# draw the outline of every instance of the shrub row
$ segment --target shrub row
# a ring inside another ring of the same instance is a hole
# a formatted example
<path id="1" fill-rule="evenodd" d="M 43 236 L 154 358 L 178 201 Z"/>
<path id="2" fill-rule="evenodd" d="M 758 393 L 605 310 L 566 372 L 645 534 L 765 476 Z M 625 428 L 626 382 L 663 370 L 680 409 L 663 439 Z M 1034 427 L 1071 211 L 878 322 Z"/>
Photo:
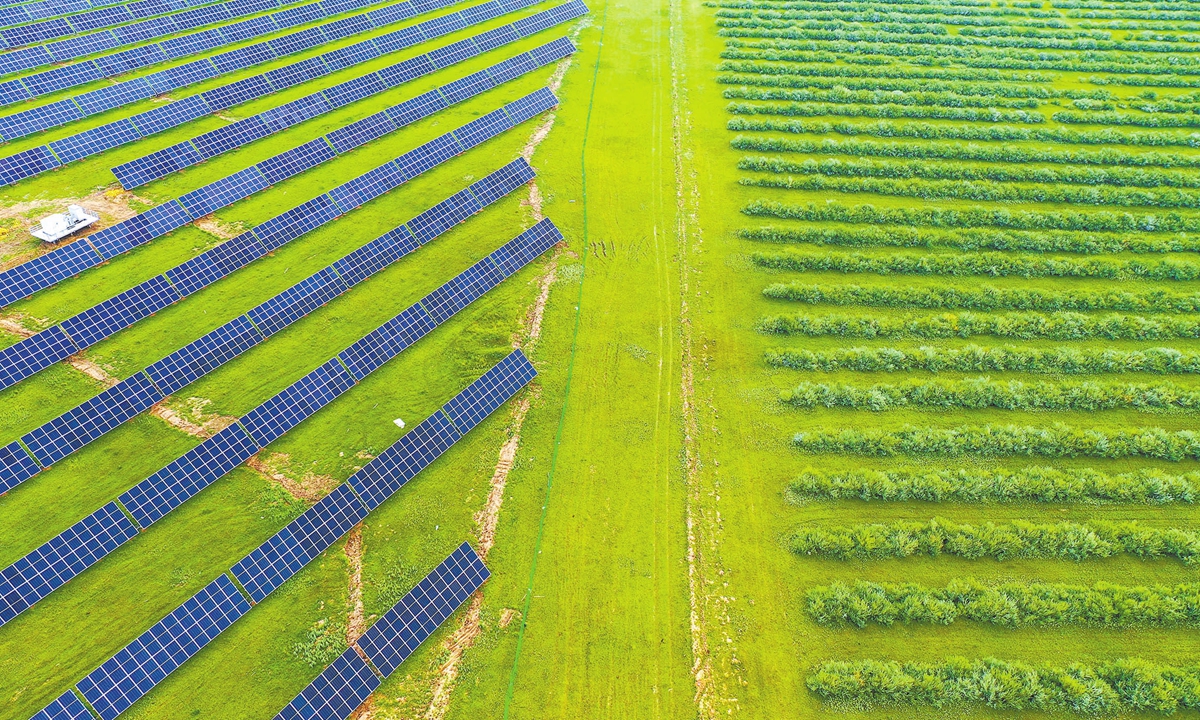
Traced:
<path id="1" fill-rule="evenodd" d="M 1140 350 L 1120 350 L 1104 348 L 1030 348 L 1009 346 L 991 347 L 969 345 L 959 348 L 923 347 L 907 350 L 889 347 L 875 348 L 859 347 L 817 351 L 805 349 L 768 351 L 764 358 L 770 366 L 810 371 L 903 372 L 921 371 L 936 372 L 1015 372 L 1074 375 L 1107 373 L 1200 374 L 1200 353 L 1163 347 Z"/>
<path id="2" fill-rule="evenodd" d="M 1036 109 L 1041 103 L 1034 99 L 1018 99 L 1000 100 L 990 97 L 980 97 L 941 92 L 922 92 L 904 93 L 880 90 L 852 90 L 840 85 L 828 90 L 812 89 L 764 89 L 757 87 L 727 87 L 722 94 L 723 98 L 734 100 L 779 101 L 862 105 L 875 106 L 879 105 L 924 106 L 955 108 L 1013 108 Z"/>
<path id="3" fill-rule="evenodd" d="M 718 67 L 719 71 L 768 75 L 843 78 L 894 79 L 922 79 L 972 81 L 1003 81 L 1007 83 L 1039 83 L 1052 82 L 1056 76 L 1040 73 L 1006 73 L 998 70 L 959 68 L 934 68 L 899 66 L 894 67 L 868 68 L 849 66 L 819 67 L 789 63 L 769 63 L 749 61 L 724 61 Z M 1044 88 L 1047 97 L 1054 97 L 1058 91 Z M 1031 90 L 1033 98 L 1041 96 L 1036 90 Z M 1004 87 L 1021 87 L 1006 84 Z"/>
<path id="4" fill-rule="evenodd" d="M 970 425 L 953 428 L 920 428 L 908 426 L 896 431 L 847 429 L 838 431 L 800 432 L 793 437 L 794 446 L 806 452 L 848 454 L 881 457 L 912 455 L 1007 457 L 1011 456 L 1128 458 L 1142 457 L 1176 461 L 1200 459 L 1200 435 L 1190 430 L 1170 431 L 1160 428 L 1139 428 L 1111 432 L 1107 431 L 1075 428 L 1057 423 L 1049 427 L 1006 425 Z"/>
<path id="5" fill-rule="evenodd" d="M 1142 558 L 1176 558 L 1190 565 L 1200 559 L 1200 534 L 1176 528 L 1162 529 L 1142 526 L 1134 522 L 1095 521 L 1086 525 L 1070 522 L 1040 523 L 1018 520 L 1004 523 L 960 524 L 937 517 L 929 521 L 902 521 L 885 524 L 867 524 L 818 528 L 810 526 L 801 527 L 789 539 L 791 551 L 799 555 L 828 557 L 840 560 L 951 556 L 973 559 L 990 558 L 1000 560 L 1023 558 L 1080 561 L 1126 555 Z"/>
<path id="6" fill-rule="evenodd" d="M 921 288 L 866 287 L 855 285 L 814 285 L 790 283 L 769 285 L 762 293 L 768 298 L 815 304 L 829 304 L 843 306 L 866 306 L 925 309 L 1080 311 L 1113 310 L 1147 312 L 1181 313 L 1200 312 L 1200 293 L 1173 293 L 1162 291 L 1141 294 L 1115 290 L 1082 290 L 1046 291 L 1018 288 L 997 288 L 986 286 L 963 289 L 942 286 Z"/>
<path id="7" fill-rule="evenodd" d="M 776 316 L 763 318 L 757 325 L 758 332 L 769 334 L 783 334 L 807 336 L 834 336 L 856 338 L 967 338 L 980 335 L 1025 339 L 1086 340 L 1090 339 L 1137 340 L 1200 339 L 1200 321 L 1181 318 L 1149 318 L 1141 316 L 1116 314 L 1100 317 L 1068 312 L 1044 313 L 1020 312 L 997 314 L 979 314 L 963 312 L 934 315 L 891 314 L 885 317 L 868 317 L 828 314 L 817 316 Z"/>
<path id="8" fill-rule="evenodd" d="M 1112 715 L 1122 712 L 1154 711 L 1170 715 L 1180 710 L 1200 708 L 1200 668 L 1167 666 L 1140 659 L 1123 659 L 1096 665 L 1073 664 L 1066 667 L 1036 666 L 1021 662 L 984 659 L 951 658 L 941 662 L 831 661 L 819 664 L 806 680 L 808 688 L 827 702 L 851 703 L 856 706 L 925 705 L 936 707 L 978 705 L 996 709 L 1062 711 L 1091 716 Z"/>
<path id="9" fill-rule="evenodd" d="M 731 113 L 741 115 L 766 115 L 811 117 L 828 116 L 882 118 L 922 118 L 979 122 L 993 122 L 1041 123 L 1046 120 L 1041 113 L 1022 110 L 975 109 L 967 108 L 922 106 L 912 107 L 894 104 L 872 105 L 852 105 L 805 103 L 771 103 L 756 105 L 741 103 L 731 103 L 726 109 Z"/>
<path id="10" fill-rule="evenodd" d="M 1162 410 L 1193 411 L 1200 407 L 1200 392 L 1168 384 L 1155 385 L 1088 381 L 1046 382 L 1027 383 L 1015 380 L 996 381 L 986 378 L 911 380 L 900 383 L 880 383 L 864 386 L 852 384 L 803 382 L 791 389 L 780 391 L 780 401 L 796 408 L 847 408 L 880 412 L 909 407 L 951 409 L 994 409 L 1032 411 L 1094 411 L 1130 408 L 1143 411 Z"/>
<path id="11" fill-rule="evenodd" d="M 1168 115 L 1151 113 L 1139 114 L 1116 112 L 1085 112 L 1066 110 L 1053 113 L 1052 117 L 1056 122 L 1068 124 L 1124 125 L 1157 128 L 1181 128 L 1200 127 L 1200 116 L 1190 115 Z"/>
<path id="12" fill-rule="evenodd" d="M 817 88 L 827 90 L 842 89 L 857 92 L 869 91 L 880 92 L 934 93 L 939 96 L 962 97 L 984 96 L 1017 99 L 1045 99 L 1061 97 L 1061 93 L 1038 85 L 942 81 L 918 79 L 894 79 L 869 77 L 855 78 L 750 73 L 746 74 L 723 74 L 716 77 L 717 82 L 724 85 L 804 89 Z M 1037 107 L 1036 103 L 1032 105 L 1019 105 L 1016 107 Z M 1097 95 L 1109 92 L 1101 90 L 1092 92 Z M 974 106 L 993 107 L 993 103 Z M 907 104 L 936 104 L 932 103 L 902 103 Z"/>
<path id="13" fill-rule="evenodd" d="M 1031 466 L 1014 470 L 968 469 L 871 471 L 861 470 L 833 474 L 805 472 L 790 484 L 786 493 L 790 502 L 801 504 L 811 499 L 831 500 L 850 499 L 865 501 L 902 502 L 1016 503 L 1022 502 L 1110 504 L 1193 504 L 1200 500 L 1200 473 L 1171 474 L 1157 469 L 1146 469 L 1114 475 L 1087 468 L 1059 468 Z"/>

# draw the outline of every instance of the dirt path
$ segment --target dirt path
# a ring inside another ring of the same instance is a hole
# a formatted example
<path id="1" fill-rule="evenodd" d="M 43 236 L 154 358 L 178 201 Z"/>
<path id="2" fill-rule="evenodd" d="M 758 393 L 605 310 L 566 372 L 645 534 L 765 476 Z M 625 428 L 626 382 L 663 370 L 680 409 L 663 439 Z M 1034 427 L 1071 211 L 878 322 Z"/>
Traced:
<path id="1" fill-rule="evenodd" d="M 119 380 L 109 375 L 105 369 L 80 353 L 69 357 L 64 361 L 86 375 L 101 382 L 107 387 L 115 386 Z"/>
<path id="2" fill-rule="evenodd" d="M 28 338 L 35 334 L 36 331 L 27 328 L 21 323 L 22 315 L 14 313 L 8 315 L 0 316 L 0 330 L 9 333 L 22 339 Z"/>
<path id="3" fill-rule="evenodd" d="M 171 406 L 178 403 L 175 398 L 169 396 L 151 408 L 150 414 L 166 422 L 173 427 L 191 435 L 202 438 L 208 438 L 236 422 L 237 418 L 215 414 L 206 415 L 203 411 L 210 401 L 206 399 L 196 397 L 188 398 L 186 405 L 186 414 Z"/>
<path id="4" fill-rule="evenodd" d="M 261 453 L 250 458 L 246 463 L 249 467 L 268 479 L 277 483 L 295 498 L 312 503 L 318 501 L 334 489 L 338 483 L 330 476 L 306 472 L 297 479 L 288 472 L 290 456 L 284 453 L 271 453 L 265 456 Z"/>

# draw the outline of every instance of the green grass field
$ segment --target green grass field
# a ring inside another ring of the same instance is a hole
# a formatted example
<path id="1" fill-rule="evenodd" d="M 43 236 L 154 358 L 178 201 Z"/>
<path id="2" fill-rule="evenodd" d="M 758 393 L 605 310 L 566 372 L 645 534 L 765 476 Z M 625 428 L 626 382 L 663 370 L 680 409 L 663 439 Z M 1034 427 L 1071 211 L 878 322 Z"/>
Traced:
<path id="1" fill-rule="evenodd" d="M 534 223 L 543 212 L 567 239 L 323 409 L 137 537 L 0 628 L 0 720 L 28 718 L 313 504 L 288 487 L 324 494 L 375 456 L 439 406 L 519 345 L 540 377 L 386 503 L 122 714 L 123 718 L 271 718 L 346 648 L 358 597 L 370 625 L 464 539 L 485 550 L 491 580 L 380 687 L 357 718 L 829 718 L 1079 716 L 1061 702 L 1027 692 L 1029 676 L 976 675 L 950 689 L 897 690 L 858 673 L 835 694 L 813 678 L 830 663 L 1002 660 L 1037 668 L 1098 667 L 1128 658 L 1179 668 L 1155 686 L 1182 716 L 1200 710 L 1195 607 L 1185 619 L 1099 622 L 1075 619 L 1067 602 L 1040 611 L 1058 620 L 1004 624 L 974 616 L 945 621 L 822 623 L 808 611 L 809 593 L 840 583 L 914 584 L 931 592 L 970 578 L 983 586 L 1165 586 L 1187 605 L 1196 566 L 1175 557 L 1053 558 L 1060 544 L 1012 538 L 1001 555 L 955 550 L 902 557 L 858 528 L 853 550 L 801 549 L 798 539 L 872 523 L 1081 524 L 1089 548 L 1103 524 L 1133 521 L 1200 549 L 1193 495 L 1149 496 L 1114 478 L 1121 497 L 1035 490 L 1033 476 L 1112 477 L 1156 471 L 1194 489 L 1200 451 L 1194 442 L 1196 377 L 1200 153 L 1196 140 L 1200 12 L 1193 3 L 1152 0 L 1023 1 L 593 0 L 588 15 L 302 123 L 125 194 L 109 168 L 318 90 L 556 5 L 549 1 L 260 99 L 4 188 L 0 261 L 9 268 L 39 251 L 26 227 L 80 197 L 127 214 L 155 205 L 549 40 L 569 35 L 579 50 L 557 68 L 548 65 L 316 167 L 2 310 L 0 348 L 56 323 L 481 115 L 552 82 L 560 104 L 80 353 L 112 379 L 127 378 L 528 151 L 538 179 L 172 396 L 166 405 L 198 422 L 243 415 Z M 0 568 L 10 565 L 202 441 L 146 412 L 0 497 Z M 0 446 L 102 392 L 104 383 L 64 361 L 0 392 Z M 904 431 L 1026 427 L 1025 445 L 916 440 L 886 454 Z M 6 145 L 8 155 L 153 107 L 150 99 Z M 357 36 L 186 88 L 175 99 L 363 39 Z M 1146 441 L 1129 452 L 1120 434 L 1148 428 L 1176 434 L 1180 455 Z M 897 481 L 941 474 L 941 496 L 894 493 Z M 964 494 L 968 479 L 1011 476 L 1010 495 Z M 882 479 L 871 500 L 812 488 Z M 1071 427 L 1087 448 L 1037 447 L 1059 425 Z M 1137 717 L 1161 712 L 1115 699 L 1101 715 Z M 1137 365 L 1135 353 L 1162 348 L 1173 367 Z"/>

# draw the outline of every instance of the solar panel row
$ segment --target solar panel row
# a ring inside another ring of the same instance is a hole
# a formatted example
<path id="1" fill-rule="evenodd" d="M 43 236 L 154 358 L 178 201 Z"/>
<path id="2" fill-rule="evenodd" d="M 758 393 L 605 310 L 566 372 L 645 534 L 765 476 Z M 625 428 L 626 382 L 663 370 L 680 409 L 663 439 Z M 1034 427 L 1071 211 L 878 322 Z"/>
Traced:
<path id="1" fill-rule="evenodd" d="M 92 2 L 86 0 L 68 3 L 41 1 L 16 6 L 11 3 L 0 11 L 0 27 L 8 27 L 55 17 L 70 15 L 63 18 L 78 32 L 84 31 L 180 11 L 211 2 L 211 0 L 144 0 L 121 4 Z"/>
<path id="2" fill-rule="evenodd" d="M 99 513 L 111 524 L 137 529 L 120 513 L 123 508 L 137 523 L 137 527 L 146 528 L 343 393 L 358 381 L 436 326 L 425 320 L 406 343 L 369 341 L 373 359 L 369 366 L 358 362 L 352 375 L 338 355 L 242 417 L 239 423 L 222 430 L 125 493 Z M 180 387 L 266 338 L 251 321 L 253 310 L 147 368 L 145 375 L 139 374 L 116 387 L 132 383 L 140 390 L 105 393 L 21 439 L 38 454 L 62 447 L 63 436 L 78 436 L 77 426 L 103 419 L 111 425 L 128 418 L 131 396 L 150 406 L 141 393 L 149 394 L 152 402 L 166 393 L 154 389 L 146 377 Z M 107 553 L 87 550 L 97 534 L 95 514 L 0 574 L 0 626 L 86 568 Z M 407 232 L 403 225 L 342 259 L 384 256 L 393 260 L 418 246 L 413 242 L 395 242 L 397 232 Z M 474 184 L 514 189 L 532 177 L 532 168 L 521 158 Z M 0 451 L 7 472 L 14 471 L 20 458 L 29 456 L 16 443 Z M 395 321 L 407 322 L 421 308 L 416 305 L 370 335 L 396 336 Z M 360 353 L 361 341 L 345 351 L 354 355 Z M 331 266 L 313 277 L 326 277 L 335 270 Z M 132 536 L 126 532 L 112 548 Z M 14 573 L 14 580 L 6 586 L 3 579 Z M 255 310 L 276 306 L 270 300 Z M 376 263 L 381 270 L 392 260 Z M 21 567 L 37 569 L 32 575 Z"/>

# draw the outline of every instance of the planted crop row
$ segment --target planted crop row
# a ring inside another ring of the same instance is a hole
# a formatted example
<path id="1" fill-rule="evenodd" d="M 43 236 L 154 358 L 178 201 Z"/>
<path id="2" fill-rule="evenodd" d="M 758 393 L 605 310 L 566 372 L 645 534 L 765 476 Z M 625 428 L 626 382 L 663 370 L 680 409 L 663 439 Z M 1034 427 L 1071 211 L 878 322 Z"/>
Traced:
<path id="1" fill-rule="evenodd" d="M 816 316 L 775 316 L 763 318 L 755 327 L 761 333 L 808 336 L 831 336 L 855 338 L 966 338 L 982 335 L 1019 339 L 1090 340 L 1096 339 L 1153 341 L 1186 338 L 1200 339 L 1200 321 L 1180 318 L 1149 318 L 1141 316 L 1116 314 L 1099 317 L 1067 312 L 1047 313 L 1024 312 L 985 314 L 963 313 L 931 315 L 894 314 L 883 317 L 868 317 L 827 314 Z"/>
<path id="2" fill-rule="evenodd" d="M 989 99 L 989 104 L 975 106 L 996 107 L 995 97 L 1023 100 L 1061 97 L 1060 93 L 1040 86 L 1023 84 L 971 83 L 906 79 L 869 78 L 855 78 L 741 73 L 717 75 L 716 81 L 721 84 L 728 85 L 800 89 L 812 89 L 835 90 L 839 88 L 857 92 L 877 92 L 936 93 L 940 96 L 961 97 L 983 96 Z M 1099 99 L 1112 94 L 1107 91 L 1100 90 L 1090 92 Z M 1024 102 L 1014 107 L 1038 107 L 1036 102 Z M 931 104 L 927 103 L 906 103 L 911 104 Z"/>
<path id="3" fill-rule="evenodd" d="M 898 502 L 1016 503 L 1020 502 L 1114 504 L 1193 504 L 1200 500 L 1200 473 L 1171 474 L 1157 469 L 1147 469 L 1113 475 L 1089 468 L 1060 468 L 1032 466 L 1013 470 L 999 470 L 968 468 L 934 470 L 892 470 L 882 471 L 860 470 L 831 474 L 806 472 L 790 484 L 787 493 L 790 501 L 799 504 L 811 499 L 834 500 L 851 499 L 865 501 Z"/>
<path id="4" fill-rule="evenodd" d="M 796 408 L 845 408 L 881 412 L 904 408 L 991 409 L 1030 411 L 1094 411 L 1130 408 L 1143 411 L 1166 410 L 1193 411 L 1200 407 L 1200 391 L 1169 384 L 1144 384 L 1083 381 L 1025 383 L 1017 380 L 996 381 L 986 378 L 915 380 L 898 383 L 878 383 L 867 386 L 842 383 L 824 383 L 804 382 L 791 389 L 780 392 L 780 401 Z"/>
<path id="5" fill-rule="evenodd" d="M 1094 521 L 1085 525 L 1070 522 L 1040 523 L 1018 520 L 1006 523 L 960 524 L 936 517 L 928 522 L 917 521 L 825 527 L 802 526 L 789 539 L 790 550 L 798 555 L 827 557 L 840 560 L 951 556 L 973 559 L 990 558 L 1000 560 L 1023 558 L 1081 561 L 1125 555 L 1143 558 L 1176 558 L 1190 565 L 1200 560 L 1200 534 L 1176 528 L 1152 528 L 1129 522 Z"/>
<path id="6" fill-rule="evenodd" d="M 1009 583 L 989 585 L 970 579 L 955 580 L 944 587 L 929 587 L 911 583 L 877 583 L 860 580 L 851 585 L 838 582 L 810 589 L 806 595 L 806 612 L 816 623 L 830 627 L 853 626 L 862 628 L 869 624 L 889 626 L 899 623 L 948 625 L 961 619 L 1008 627 L 1048 627 L 1081 626 L 1126 628 L 1135 627 L 1191 626 L 1200 624 L 1200 584 L 1184 583 L 1172 586 L 1126 586 L 1103 582 L 1088 586 L 1059 583 Z"/>
<path id="7" fill-rule="evenodd" d="M 1138 114 L 1121 112 L 1082 112 L 1070 110 L 1065 110 L 1053 113 L 1052 117 L 1057 123 L 1072 124 L 1122 125 L 1157 128 L 1185 128 L 1200 127 L 1200 115 L 1167 115 L 1155 113 Z"/>
<path id="8" fill-rule="evenodd" d="M 1200 353 L 1163 347 L 1140 350 L 1119 350 L 1103 348 L 1029 348 L 1009 346 L 989 347 L 971 345 L 960 348 L 924 347 L 906 350 L 891 347 L 875 348 L 860 347 L 818 351 L 803 349 L 768 351 L 764 360 L 771 366 L 810 371 L 903 372 L 919 371 L 938 372 L 1016 372 L 1071 375 L 1111 373 L 1190 374 L 1200 373 Z"/>
<path id="9" fill-rule="evenodd" d="M 1001 100 L 991 97 L 981 97 L 942 92 L 922 92 L 904 93 L 882 90 L 852 90 L 840 85 L 828 90 L 812 89 L 764 89 L 757 87 L 727 87 L 722 94 L 723 98 L 763 101 L 789 101 L 793 102 L 874 105 L 926 106 L 960 108 L 1015 108 L 1036 109 L 1042 103 L 1035 99 L 1009 99 Z"/>
<path id="10" fill-rule="evenodd" d="M 731 103 L 727 108 L 729 112 L 739 115 L 761 115 L 807 117 L 830 116 L 876 118 L 908 118 L 953 120 L 975 122 L 1010 123 L 1041 123 L 1046 120 L 1041 113 L 1023 110 L 1004 110 L 992 109 L 988 106 L 978 109 L 956 107 L 910 106 L 894 104 L 868 105 L 855 105 L 800 103 L 769 103 L 763 104 Z"/>
<path id="11" fill-rule="evenodd" d="M 919 428 L 910 426 L 894 431 L 876 429 L 802 432 L 793 436 L 793 445 L 800 450 L 813 453 L 830 453 L 882 457 L 903 455 L 959 457 L 966 456 L 999 457 L 1092 457 L 1112 459 L 1138 457 L 1177 461 L 1200 459 L 1200 435 L 1190 430 L 1170 431 L 1160 428 L 1138 428 L 1113 432 L 1075 428 L 1057 423 L 1051 426 L 970 425 L 953 428 Z"/>
<path id="12" fill-rule="evenodd" d="M 865 660 L 824 662 L 806 678 L 809 689 L 827 701 L 865 706 L 925 705 L 936 707 L 975 705 L 1004 710 L 1070 711 L 1078 714 L 1096 716 L 1148 711 L 1171 714 L 1180 710 L 1200 708 L 1200 668 L 1167 666 L 1140 659 L 1124 659 L 1093 665 L 1078 664 L 1062 667 L 992 659 L 972 660 L 953 658 L 939 662 L 907 662 Z"/>
<path id="13" fill-rule="evenodd" d="M 1056 76 L 1043 73 L 1008 73 L 997 70 L 958 68 L 892 67 L 866 68 L 851 66 L 819 67 L 789 63 L 770 63 L 746 61 L 724 61 L 718 67 L 720 71 L 784 76 L 886 79 L 932 79 L 970 82 L 989 81 L 1002 81 L 1008 83 L 1044 83 L 1053 81 Z M 1035 86 L 1030 88 L 1033 97 L 1040 97 L 1038 92 L 1045 92 L 1047 97 L 1057 96 L 1057 91 L 1044 88 L 1038 91 Z"/>

